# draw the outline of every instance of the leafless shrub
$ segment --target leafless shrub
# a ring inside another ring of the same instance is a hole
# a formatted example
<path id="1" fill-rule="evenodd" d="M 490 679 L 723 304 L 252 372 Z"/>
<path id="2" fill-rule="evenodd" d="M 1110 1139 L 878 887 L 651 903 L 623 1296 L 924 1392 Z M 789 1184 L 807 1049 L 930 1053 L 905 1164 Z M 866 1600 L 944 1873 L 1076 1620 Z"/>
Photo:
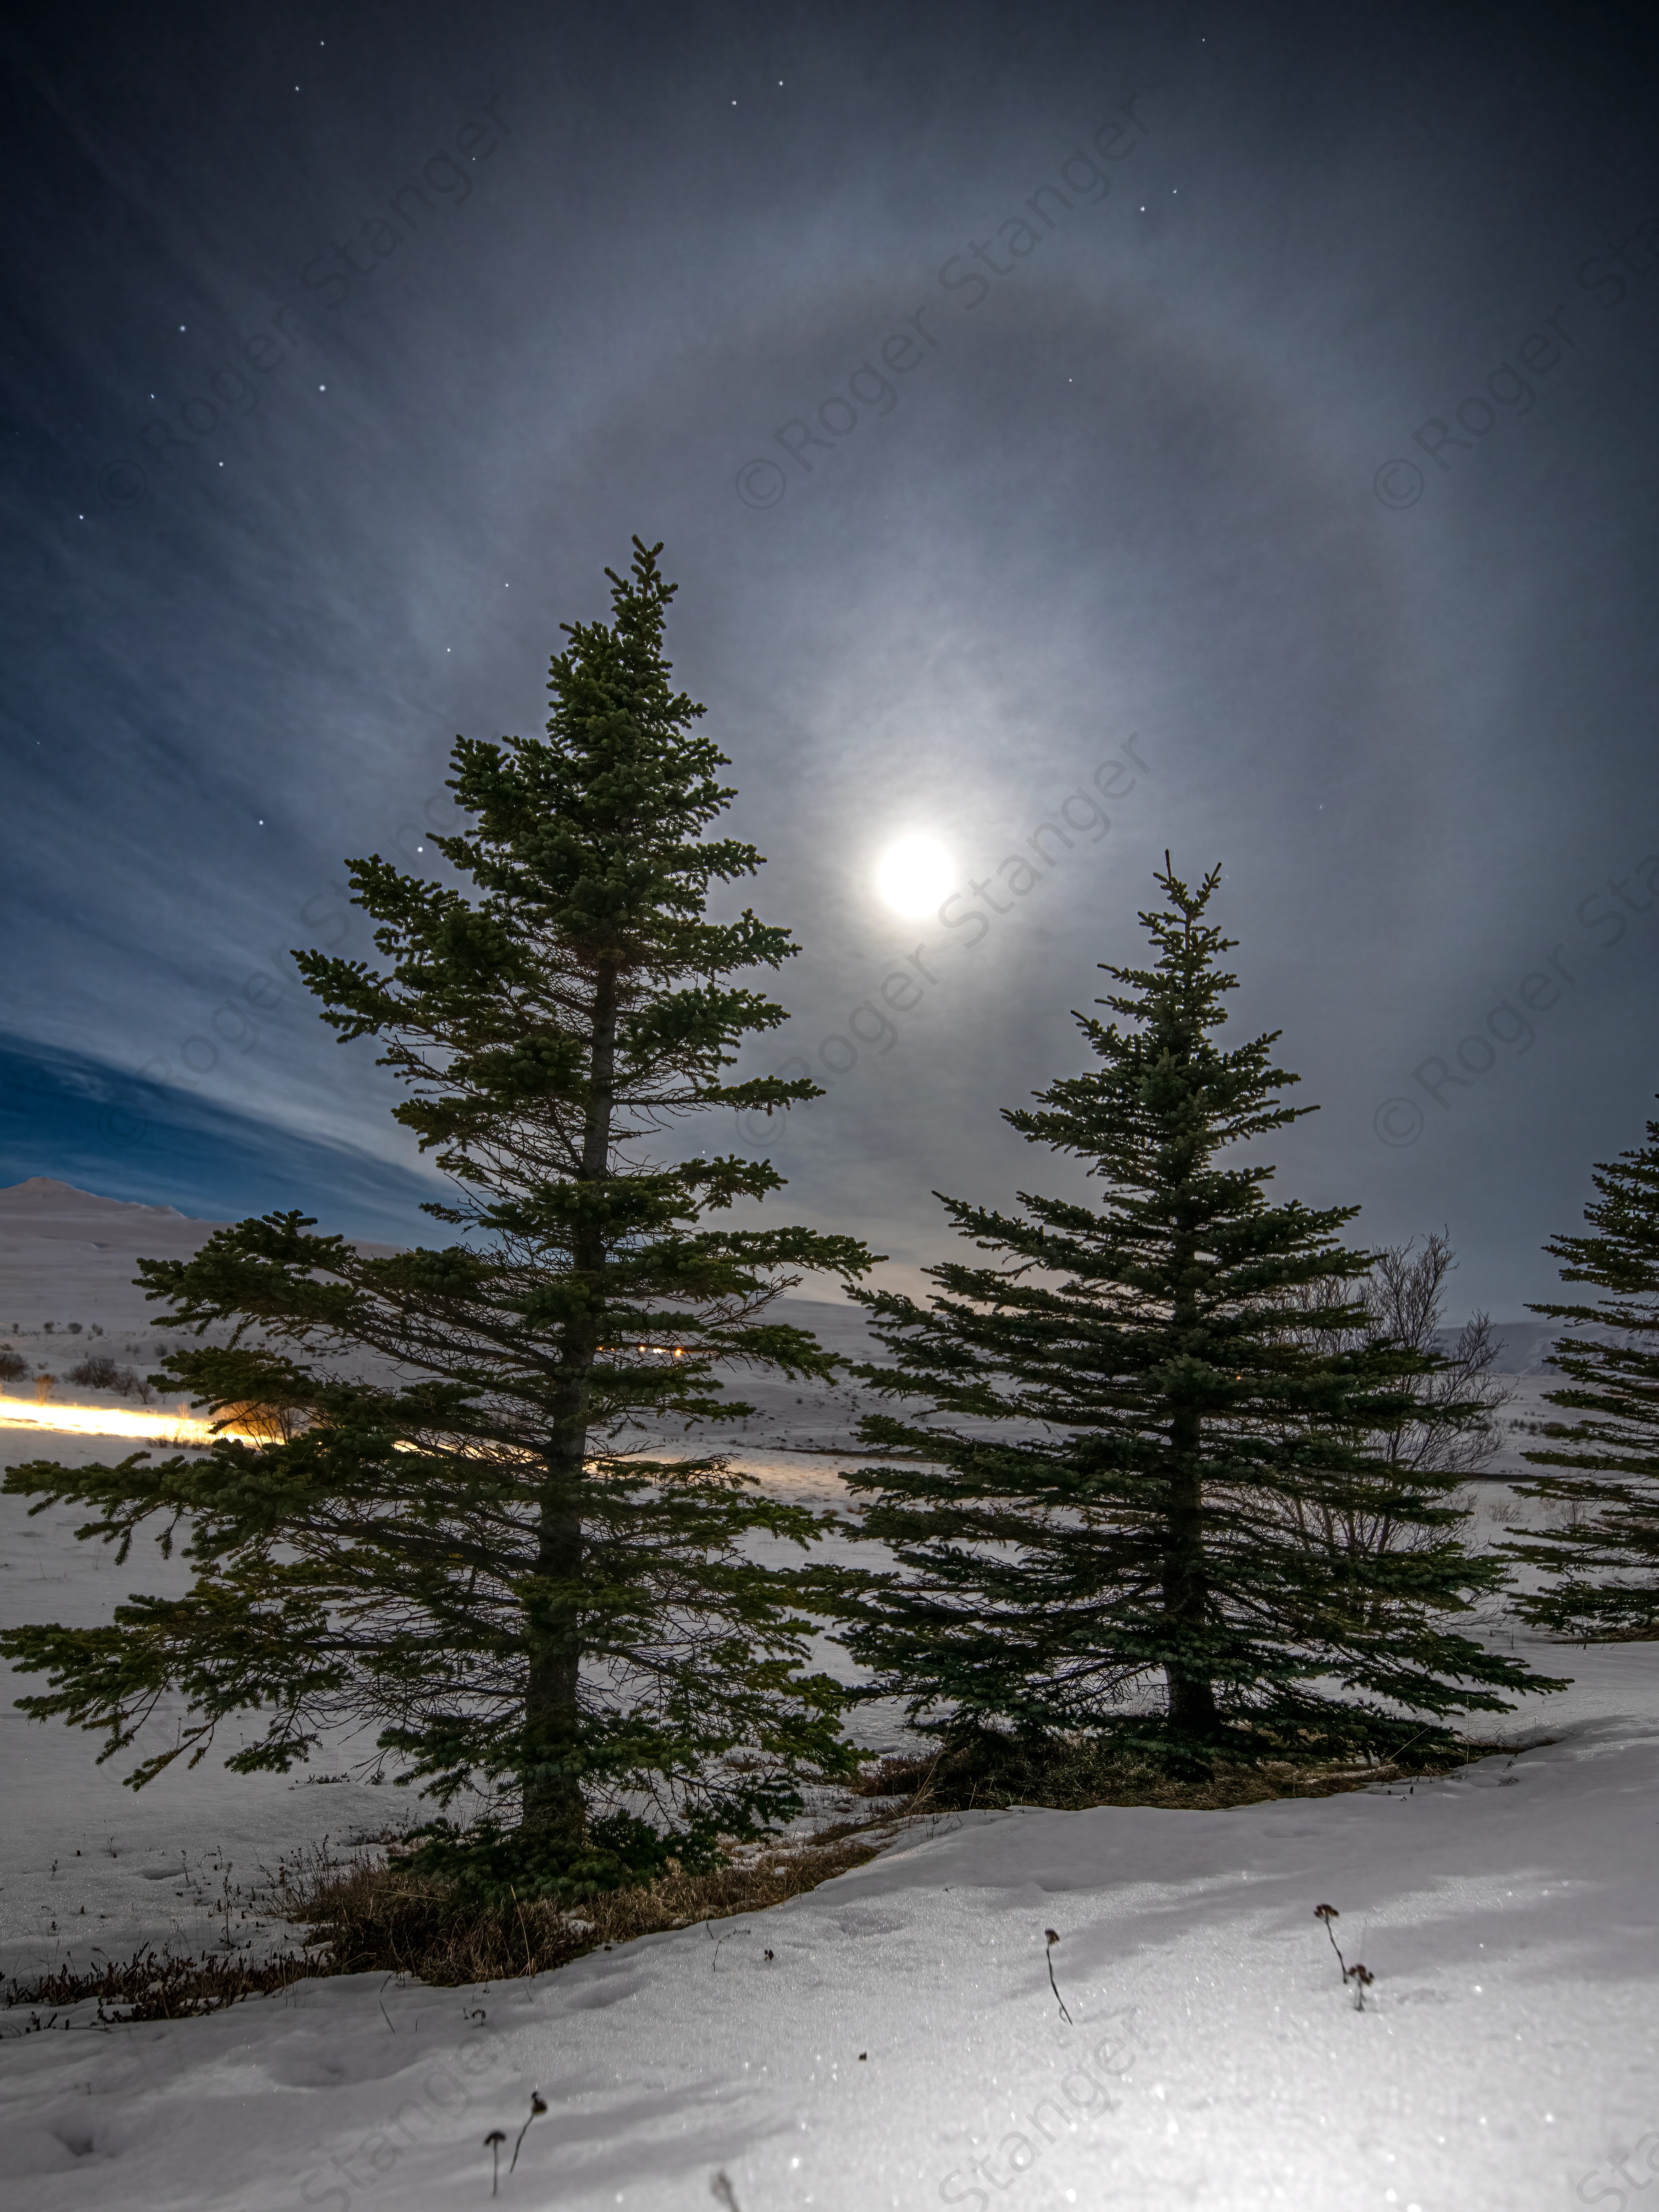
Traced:
<path id="1" fill-rule="evenodd" d="M 82 1387 L 129 1392 L 136 1379 L 131 1370 L 119 1365 L 113 1358 L 103 1354 L 88 1354 L 67 1370 L 67 1381 Z"/>
<path id="2" fill-rule="evenodd" d="M 146 1948 L 125 1962 L 111 1961 L 98 1968 L 78 1969 L 68 1964 L 33 1980 L 9 1979 L 0 2001 L 8 2008 L 45 2008 L 61 2011 L 94 1998 L 99 2002 L 99 2019 L 137 2021 L 177 2019 L 218 2011 L 243 1996 L 283 1990 L 296 1981 L 332 1972 L 325 1959 L 291 1952 L 257 1964 L 228 1958 L 199 1960 Z"/>
<path id="3" fill-rule="evenodd" d="M 1390 1431 L 1357 1437 L 1381 1462 L 1360 1501 L 1336 1506 L 1311 1497 L 1267 1502 L 1267 1510 L 1285 1516 L 1310 1546 L 1339 1559 L 1408 1551 L 1443 1541 L 1445 1529 L 1399 1520 L 1395 1503 L 1431 1477 L 1437 1484 L 1479 1474 L 1502 1448 L 1503 1434 L 1496 1416 L 1516 1395 L 1514 1383 L 1492 1372 L 1501 1345 L 1486 1313 L 1478 1313 L 1462 1327 L 1448 1352 L 1439 1341 L 1446 1281 L 1457 1262 L 1446 1233 L 1432 1232 L 1418 1249 L 1416 1239 L 1379 1249 L 1370 1274 L 1357 1285 L 1330 1282 L 1316 1288 L 1310 1303 L 1333 1310 L 1358 1304 L 1365 1317 L 1363 1329 L 1311 1323 L 1304 1333 L 1310 1347 L 1333 1356 L 1382 1340 L 1413 1353 L 1443 1353 L 1445 1364 L 1426 1375 L 1403 1379 L 1399 1386 L 1425 1409 L 1424 1420 L 1408 1420 Z M 1458 1425 L 1436 1419 L 1441 1408 L 1455 1404 L 1474 1405 L 1477 1417 Z"/>
<path id="4" fill-rule="evenodd" d="M 241 1401 L 223 1406 L 214 1418 L 216 1426 L 235 1431 L 264 1445 L 289 1442 L 307 1425 L 307 1417 L 300 1407 Z"/>

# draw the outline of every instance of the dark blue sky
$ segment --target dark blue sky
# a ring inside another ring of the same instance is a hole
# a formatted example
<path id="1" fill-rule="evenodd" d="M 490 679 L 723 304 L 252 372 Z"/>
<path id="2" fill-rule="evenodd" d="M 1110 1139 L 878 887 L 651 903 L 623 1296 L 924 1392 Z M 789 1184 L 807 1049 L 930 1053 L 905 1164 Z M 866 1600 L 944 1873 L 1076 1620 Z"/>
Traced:
<path id="1" fill-rule="evenodd" d="M 1280 1191 L 1363 1206 L 1362 1238 L 1448 1227 L 1462 1257 L 1459 1297 L 1510 1315 L 1554 1282 L 1543 1241 L 1577 1224 L 1592 1161 L 1638 1141 L 1659 1083 L 1653 988 L 1658 933 L 1653 394 L 1659 303 L 1654 59 L 1624 14 L 1595 9 L 514 7 L 480 5 L 14 10 L 6 33 L 0 473 L 6 559 L 2 1180 L 38 1172 L 214 1216 L 297 1203 L 358 1234 L 418 1234 L 422 1176 L 367 1047 L 337 1048 L 286 957 L 310 941 L 369 950 L 340 892 L 343 854 L 419 848 L 443 817 L 449 742 L 538 726 L 558 622 L 594 617 L 637 530 L 682 583 L 670 647 L 741 787 L 734 825 L 769 856 L 755 901 L 803 942 L 781 989 L 796 1018 L 757 1066 L 799 1054 L 831 1089 L 771 1145 L 796 1209 L 916 1265 L 939 1251 L 935 1187 L 993 1201 L 1056 1178 L 995 1115 L 1079 1059 L 1068 1011 L 1095 995 L 1097 961 L 1138 962 L 1154 865 L 1222 865 L 1243 1024 L 1275 1028 L 1316 1115 L 1280 1146 Z M 891 838 L 920 829 L 950 848 L 961 897 L 914 925 L 878 905 L 870 872 Z"/>

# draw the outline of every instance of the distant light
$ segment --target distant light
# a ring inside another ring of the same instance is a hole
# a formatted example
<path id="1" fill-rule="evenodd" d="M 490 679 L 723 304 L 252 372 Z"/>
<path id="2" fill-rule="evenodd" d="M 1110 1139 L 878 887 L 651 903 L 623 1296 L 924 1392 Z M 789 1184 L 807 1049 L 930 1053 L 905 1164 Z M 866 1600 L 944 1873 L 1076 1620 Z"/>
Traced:
<path id="1" fill-rule="evenodd" d="M 883 854 L 876 872 L 876 888 L 885 902 L 899 914 L 916 919 L 932 912 L 950 889 L 955 872 L 951 857 L 938 840 L 925 833 L 913 833 L 899 839 Z"/>
<path id="2" fill-rule="evenodd" d="M 98 1436 L 144 1437 L 201 1445 L 213 1442 L 213 1432 L 209 1424 L 191 1417 L 184 1406 L 175 1413 L 141 1413 L 125 1410 L 60 1403 L 40 1405 L 0 1396 L 0 1427 L 33 1427 Z"/>

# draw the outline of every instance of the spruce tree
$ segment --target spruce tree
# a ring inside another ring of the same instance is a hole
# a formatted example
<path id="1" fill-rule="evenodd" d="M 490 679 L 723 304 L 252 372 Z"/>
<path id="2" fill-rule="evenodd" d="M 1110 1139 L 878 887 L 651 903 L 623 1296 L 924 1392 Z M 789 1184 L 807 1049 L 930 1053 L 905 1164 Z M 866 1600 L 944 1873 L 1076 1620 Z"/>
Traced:
<path id="1" fill-rule="evenodd" d="M 146 1526 L 185 1527 L 194 1584 L 183 1598 L 134 1595 L 108 1627 L 22 1627 L 3 1639 L 8 1656 L 54 1683 L 23 1708 L 106 1733 L 106 1757 L 129 1746 L 162 1698 L 182 1698 L 188 1717 L 128 1778 L 142 1786 L 183 1752 L 196 1762 L 229 1717 L 264 1717 L 227 1765 L 283 1771 L 306 1758 L 325 1727 L 370 1723 L 386 1771 L 486 1819 L 430 1833 L 424 1863 L 475 1881 L 566 1892 L 709 1849 L 799 1810 L 802 1776 L 849 1769 L 835 1682 L 806 1672 L 799 1571 L 761 1561 L 754 1537 L 811 1541 L 817 1517 L 763 1496 L 721 1456 L 668 1443 L 710 1415 L 750 1410 L 722 1396 L 722 1367 L 827 1380 L 836 1360 L 766 1308 L 807 1268 L 853 1279 L 872 1263 L 856 1241 L 796 1229 L 722 1226 L 718 1217 L 781 1188 L 764 1160 L 675 1157 L 667 1135 L 684 1117 L 713 1107 L 770 1111 L 817 1094 L 808 1080 L 726 1079 L 743 1036 L 782 1022 L 784 1009 L 734 977 L 777 967 L 796 947 L 751 911 L 711 920 L 708 898 L 761 864 L 750 845 L 704 834 L 735 794 L 718 780 L 726 757 L 694 726 L 705 710 L 672 688 L 662 632 L 672 587 L 638 539 L 630 578 L 611 577 L 612 621 L 565 626 L 545 738 L 456 741 L 451 786 L 471 824 L 435 842 L 459 882 L 422 881 L 378 856 L 350 862 L 355 900 L 374 920 L 380 963 L 295 955 L 342 1042 L 372 1036 L 408 1093 L 392 1110 L 453 1182 L 454 1199 L 425 1209 L 459 1233 L 446 1246 L 374 1257 L 294 1212 L 220 1231 L 187 1262 L 142 1262 L 143 1281 L 197 1342 L 166 1360 L 167 1377 L 234 1426 L 208 1453 L 75 1469 L 39 1462 L 12 1471 L 7 1490 L 92 1507 L 82 1534 L 129 1547 Z"/>
<path id="2" fill-rule="evenodd" d="M 1524 1454 L 1534 1465 L 1574 1470 L 1519 1486 L 1522 1495 L 1567 1507 L 1567 1524 L 1545 1534 L 1516 1538 L 1502 1548 L 1553 1579 L 1516 1601 L 1522 1615 L 1556 1632 L 1584 1638 L 1649 1638 L 1659 1634 L 1659 1122 L 1648 1122 L 1649 1144 L 1595 1167 L 1593 1182 L 1600 1195 L 1584 1211 L 1592 1235 L 1564 1237 L 1545 1248 L 1562 1262 L 1562 1280 L 1595 1285 L 1607 1295 L 1592 1303 L 1534 1304 L 1529 1310 L 1577 1330 L 1597 1327 L 1608 1335 L 1565 1334 L 1554 1346 L 1552 1364 L 1571 1380 L 1547 1401 L 1577 1418 L 1543 1426 L 1551 1448 Z"/>
<path id="3" fill-rule="evenodd" d="M 1119 988 L 1100 1002 L 1127 1024 L 1076 1016 L 1098 1065 L 1036 1094 L 1037 1108 L 1003 1115 L 1029 1140 L 1080 1160 L 1103 1187 L 1097 1205 L 1021 1193 L 1018 1214 L 944 1198 L 955 1230 L 991 1259 L 936 1265 L 927 1308 L 896 1293 L 857 1291 L 893 1364 L 859 1370 L 901 1407 L 866 1419 L 866 1439 L 907 1456 L 846 1478 L 864 1497 L 861 1532 L 893 1547 L 898 1568 L 866 1576 L 846 1642 L 872 1672 L 863 1695 L 905 1698 L 913 1722 L 953 1743 L 1000 1735 L 1115 1739 L 1192 1773 L 1224 1754 L 1447 1747 L 1450 1715 L 1509 1710 L 1505 1692 L 1554 1686 L 1449 1626 L 1505 1573 L 1457 1541 L 1456 1473 L 1420 1452 L 1402 1467 L 1386 1445 L 1406 1425 L 1450 1429 L 1482 1419 L 1482 1402 L 1413 1389 L 1442 1361 L 1368 1329 L 1364 1298 L 1332 1296 L 1367 1273 L 1370 1255 L 1343 1248 L 1337 1233 L 1358 1209 L 1269 1203 L 1270 1165 L 1224 1161 L 1313 1109 L 1279 1104 L 1276 1091 L 1298 1079 L 1272 1062 L 1276 1031 L 1222 1050 L 1211 1038 L 1237 979 L 1217 965 L 1232 943 L 1204 919 L 1220 871 L 1189 890 L 1165 858 L 1164 908 L 1140 916 L 1159 955 L 1152 969 L 1103 968 Z M 1302 1522 L 1370 1510 L 1382 1486 L 1402 1542 L 1346 1549 L 1310 1542 Z"/>

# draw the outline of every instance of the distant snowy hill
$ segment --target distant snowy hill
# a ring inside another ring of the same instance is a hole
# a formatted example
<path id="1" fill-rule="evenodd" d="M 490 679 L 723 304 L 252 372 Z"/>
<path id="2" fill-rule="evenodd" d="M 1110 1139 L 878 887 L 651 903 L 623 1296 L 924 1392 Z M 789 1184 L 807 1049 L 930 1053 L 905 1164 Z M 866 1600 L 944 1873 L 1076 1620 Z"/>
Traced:
<path id="1" fill-rule="evenodd" d="M 95 1325 L 112 1343 L 153 1344 L 155 1326 L 167 1327 L 165 1310 L 134 1285 L 138 1258 L 183 1259 L 191 1255 L 223 1224 L 187 1217 L 173 1207 L 146 1206 L 91 1194 L 53 1178 L 37 1176 L 0 1190 L 0 1337 L 42 1353 L 75 1322 L 82 1339 Z M 738 1374 L 729 1378 L 728 1394 L 755 1404 L 754 1417 L 730 1424 L 726 1435 L 738 1449 L 825 1449 L 849 1441 L 857 1409 L 848 1395 Z M 780 1317 L 814 1334 L 827 1347 L 848 1358 L 866 1358 L 874 1351 L 859 1309 L 826 1301 L 788 1297 L 780 1304 Z M 359 1243 L 364 1252 L 387 1255 L 394 1246 Z"/>
<path id="2" fill-rule="evenodd" d="M 36 1176 L 0 1189 L 0 1334 L 37 1334 L 51 1321 L 56 1331 L 76 1321 L 86 1330 L 95 1323 L 111 1336 L 152 1323 L 159 1312 L 133 1282 L 137 1258 L 181 1259 L 191 1257 L 222 1223 L 189 1218 L 171 1206 L 150 1206 L 94 1194 L 53 1178 Z M 389 1254 L 392 1246 L 362 1243 L 363 1251 Z"/>
<path id="3" fill-rule="evenodd" d="M 133 1343 L 133 1357 L 157 1325 L 167 1328 L 164 1311 L 133 1284 L 138 1257 L 187 1258 L 222 1224 L 188 1217 L 172 1206 L 145 1206 L 88 1193 L 64 1182 L 40 1176 L 0 1190 L 0 1336 L 44 1352 L 70 1322 Z M 855 1448 L 859 1416 L 878 1404 L 872 1394 L 846 1384 L 830 1389 L 738 1370 L 724 1376 L 727 1398 L 749 1403 L 754 1411 L 699 1432 L 698 1448 L 723 1444 L 757 1467 L 773 1455 L 820 1461 Z M 1559 1331 L 1553 1323 L 1529 1318 L 1496 1324 L 1502 1341 L 1497 1370 L 1519 1382 L 1513 1421 L 1535 1420 L 1542 1415 L 1541 1394 L 1556 1380 L 1544 1362 Z M 882 1358 L 860 1308 L 829 1300 L 791 1296 L 780 1301 L 776 1317 L 811 1332 L 824 1347 L 850 1361 Z M 1515 1444 L 1498 1464 L 1505 1472 L 1522 1472 L 1517 1449 L 1531 1438 L 1516 1428 Z M 365 1252 L 388 1253 L 393 1246 L 363 1243 Z M 1449 1348 L 1456 1331 L 1444 1330 L 1441 1338 Z M 683 1440 L 677 1426 L 665 1440 Z"/>
<path id="4" fill-rule="evenodd" d="M 0 1216 L 5 1218 L 76 1221 L 87 1218 L 108 1219 L 116 1215 L 174 1221 L 185 1219 L 178 1209 L 170 1206 L 155 1206 L 97 1195 L 49 1176 L 34 1176 L 0 1189 Z"/>
<path id="5" fill-rule="evenodd" d="M 156 1312 L 131 1282 L 138 1256 L 183 1259 L 194 1253 L 220 1224 L 190 1219 L 171 1206 L 151 1206 L 99 1196 L 51 1178 L 37 1176 L 0 1190 L 0 1331 L 37 1333 L 48 1320 L 59 1328 L 72 1321 L 99 1324 L 108 1334 L 148 1324 Z"/>

